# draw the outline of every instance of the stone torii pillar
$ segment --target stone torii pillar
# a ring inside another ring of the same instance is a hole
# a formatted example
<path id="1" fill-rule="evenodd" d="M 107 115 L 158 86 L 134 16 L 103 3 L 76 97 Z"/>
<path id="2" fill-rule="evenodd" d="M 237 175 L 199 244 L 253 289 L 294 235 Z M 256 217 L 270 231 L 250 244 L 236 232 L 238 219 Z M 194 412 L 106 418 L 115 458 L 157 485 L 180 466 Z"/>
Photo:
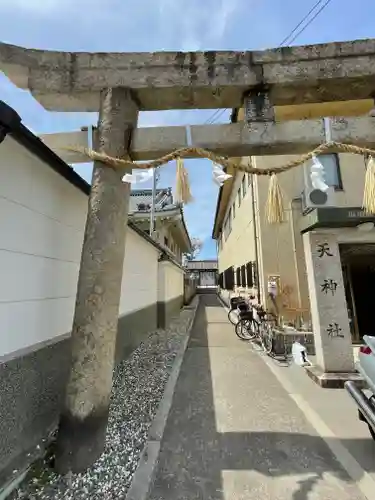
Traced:
<path id="1" fill-rule="evenodd" d="M 112 168 L 99 162 L 94 162 L 92 185 L 88 205 L 88 212 L 83 245 L 72 334 L 72 362 L 63 411 L 61 415 L 56 450 L 56 468 L 61 473 L 84 471 L 88 467 L 100 456 L 104 449 L 112 382 L 120 295 L 123 267 L 130 187 L 121 180 L 125 170 Z M 138 107 L 133 98 L 130 90 L 123 88 L 107 88 L 100 93 L 100 102 L 97 149 L 110 155 L 123 157 L 127 154 L 132 132 L 137 123 Z"/>

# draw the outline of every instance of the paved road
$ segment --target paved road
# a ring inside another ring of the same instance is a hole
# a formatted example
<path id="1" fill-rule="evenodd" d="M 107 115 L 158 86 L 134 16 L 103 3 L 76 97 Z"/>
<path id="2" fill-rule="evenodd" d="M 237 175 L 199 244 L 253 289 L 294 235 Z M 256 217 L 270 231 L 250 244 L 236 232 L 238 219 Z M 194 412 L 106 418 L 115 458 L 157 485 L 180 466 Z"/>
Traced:
<path id="1" fill-rule="evenodd" d="M 187 351 L 184 358 L 162 444 L 154 483 L 148 500 L 190 500 L 194 499 L 215 500 L 359 500 L 364 498 L 335 458 L 323 440 L 318 436 L 301 411 L 293 401 L 261 358 L 235 337 L 233 329 L 227 322 L 226 313 L 214 295 L 207 295 L 202 298 Z"/>

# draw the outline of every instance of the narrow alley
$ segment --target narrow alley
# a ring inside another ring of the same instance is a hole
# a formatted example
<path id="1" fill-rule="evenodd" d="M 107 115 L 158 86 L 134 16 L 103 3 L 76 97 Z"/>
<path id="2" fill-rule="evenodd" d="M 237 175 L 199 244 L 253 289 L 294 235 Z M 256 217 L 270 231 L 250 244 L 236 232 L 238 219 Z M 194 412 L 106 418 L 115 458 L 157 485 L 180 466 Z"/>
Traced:
<path id="1" fill-rule="evenodd" d="M 253 500 L 257 499 L 330 500 L 334 498 L 357 500 L 364 498 L 332 453 L 322 438 L 318 436 L 303 414 L 258 354 L 237 339 L 226 317 L 226 312 L 215 295 L 204 295 L 201 300 L 176 387 L 171 409 L 165 430 L 154 482 L 148 500 L 189 500 L 194 499 L 217 500 Z"/>

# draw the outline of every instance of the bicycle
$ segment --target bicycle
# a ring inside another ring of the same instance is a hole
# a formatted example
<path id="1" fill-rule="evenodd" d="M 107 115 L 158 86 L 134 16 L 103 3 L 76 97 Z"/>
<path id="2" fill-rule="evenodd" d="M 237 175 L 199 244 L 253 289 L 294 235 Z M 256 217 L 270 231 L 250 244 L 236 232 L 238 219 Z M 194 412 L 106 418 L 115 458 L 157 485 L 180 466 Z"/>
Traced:
<path id="1" fill-rule="evenodd" d="M 246 302 L 247 307 L 242 309 L 240 303 L 237 311 L 237 315 L 238 319 L 235 325 L 235 332 L 238 337 L 243 340 L 254 340 L 257 336 L 259 339 L 259 323 L 254 316 L 254 310 L 257 311 L 257 307 L 250 302 Z M 254 296 L 249 295 L 249 301 L 253 300 Z"/>
<path id="2" fill-rule="evenodd" d="M 274 329 L 276 322 L 276 316 L 272 313 L 262 308 L 258 310 L 258 316 L 260 320 L 259 331 L 260 329 L 260 335 L 259 335 L 261 343 L 263 349 L 266 354 L 270 355 L 274 354 Z"/>
<path id="3" fill-rule="evenodd" d="M 266 310 L 261 306 L 252 306 L 251 311 L 247 311 L 241 314 L 238 322 L 235 327 L 236 335 L 242 340 L 253 340 L 257 339 L 259 340 L 264 351 L 269 355 L 271 355 L 274 349 L 274 340 L 273 327 L 276 322 L 276 318 L 274 314 Z M 257 313 L 258 320 L 254 318 L 254 308 Z"/>
<path id="4" fill-rule="evenodd" d="M 254 310 L 250 309 L 246 311 L 239 311 L 239 320 L 235 326 L 235 332 L 238 337 L 242 340 L 253 340 L 259 336 L 259 325 L 254 316 L 253 311 Z"/>
<path id="5" fill-rule="evenodd" d="M 238 323 L 239 319 L 240 311 L 245 311 L 249 310 L 249 307 L 247 302 L 245 298 L 241 296 L 237 296 L 239 297 L 232 297 L 230 300 L 231 307 L 228 313 L 228 319 L 233 326 L 234 324 L 234 326 Z"/>

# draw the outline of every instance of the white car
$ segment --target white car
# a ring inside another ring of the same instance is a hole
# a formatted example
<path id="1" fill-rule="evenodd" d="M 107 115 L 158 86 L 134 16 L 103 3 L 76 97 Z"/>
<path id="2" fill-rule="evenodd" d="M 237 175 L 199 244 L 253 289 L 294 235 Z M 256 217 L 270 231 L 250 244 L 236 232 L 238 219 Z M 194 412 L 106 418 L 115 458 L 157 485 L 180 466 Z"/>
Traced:
<path id="1" fill-rule="evenodd" d="M 357 369 L 363 378 L 367 386 L 367 389 L 361 389 L 355 382 L 349 381 L 345 383 L 345 387 L 358 406 L 360 419 L 368 424 L 371 435 L 375 441 L 375 337 L 366 335 L 362 338 L 365 344 L 360 347 L 358 358 Z"/>

